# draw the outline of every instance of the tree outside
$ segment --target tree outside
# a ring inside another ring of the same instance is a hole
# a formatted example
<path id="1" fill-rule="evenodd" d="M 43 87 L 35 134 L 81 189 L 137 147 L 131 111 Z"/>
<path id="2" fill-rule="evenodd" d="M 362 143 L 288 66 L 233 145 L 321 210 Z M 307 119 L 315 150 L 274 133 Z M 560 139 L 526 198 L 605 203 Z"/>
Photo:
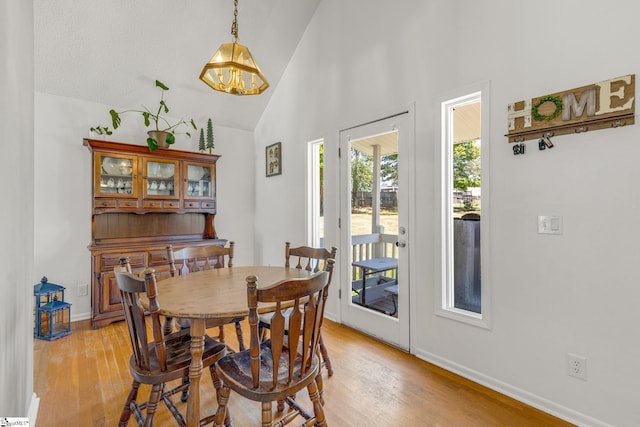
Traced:
<path id="1" fill-rule="evenodd" d="M 351 170 L 352 200 L 351 219 L 352 235 L 359 235 L 371 233 L 372 209 L 370 203 L 373 186 L 373 157 L 352 148 L 351 153 Z M 393 186 L 397 186 L 398 180 L 398 169 L 397 154 L 393 154 L 381 157 L 381 180 L 384 185 Z M 381 209 L 380 216 L 381 224 L 387 234 L 397 234 L 397 207 Z"/>
<path id="2" fill-rule="evenodd" d="M 381 178 L 382 182 L 390 186 L 397 187 L 398 185 L 398 155 L 396 152 L 395 154 L 391 154 L 381 157 Z"/>
<path id="3" fill-rule="evenodd" d="M 473 195 L 468 193 L 470 188 L 479 188 L 481 185 L 481 153 L 479 144 L 474 141 L 468 141 L 456 144 L 453 146 L 453 184 L 454 190 L 460 197 L 454 197 L 454 200 L 461 199 L 462 203 L 454 203 L 454 209 L 460 211 L 478 211 L 480 208 L 474 199 Z"/>
<path id="4" fill-rule="evenodd" d="M 453 185 L 455 194 L 454 200 L 458 201 L 454 205 L 455 211 L 463 213 L 474 211 L 479 212 L 480 208 L 479 204 L 471 189 L 481 188 L 481 152 L 479 143 L 475 141 L 467 141 L 453 145 Z M 372 191 L 373 183 L 373 161 L 372 157 L 352 148 L 351 156 L 352 202 L 352 212 L 357 213 L 362 213 L 363 206 L 366 202 L 363 195 Z M 398 186 L 398 153 L 381 157 L 381 182 L 389 186 Z"/>
<path id="5" fill-rule="evenodd" d="M 358 199 L 357 195 L 363 193 L 372 191 L 373 177 L 373 164 L 372 157 L 352 148 L 351 153 L 351 173 L 352 209 L 358 207 L 363 201 Z"/>

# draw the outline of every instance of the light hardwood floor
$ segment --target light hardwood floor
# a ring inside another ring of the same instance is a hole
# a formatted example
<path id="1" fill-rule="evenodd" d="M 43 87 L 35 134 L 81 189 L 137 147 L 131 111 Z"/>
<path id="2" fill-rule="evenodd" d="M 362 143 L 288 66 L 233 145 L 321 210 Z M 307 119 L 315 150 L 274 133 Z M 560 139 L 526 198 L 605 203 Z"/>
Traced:
<path id="1" fill-rule="evenodd" d="M 360 426 L 366 427 L 383 426 L 485 427 L 490 426 L 568 426 L 572 425 L 430 364 L 342 325 L 325 320 L 323 333 L 334 367 L 334 375 L 330 378 L 323 372 L 326 419 L 330 427 Z M 121 409 L 131 384 L 128 363 L 130 348 L 125 324 L 120 322 L 98 330 L 92 330 L 88 320 L 72 324 L 72 334 L 52 342 L 34 340 L 34 391 L 40 399 L 37 427 L 98 426 L 117 426 Z M 260 425 L 260 407 L 232 394 L 229 407 L 236 427 Z M 214 413 L 216 407 L 214 390 L 207 371 L 201 384 L 202 417 Z M 175 425 L 165 405 L 161 405 L 156 421 L 156 426 Z M 228 343 L 232 346 L 236 345 L 235 331 L 230 326 L 225 329 Z M 149 389 L 141 389 L 141 395 L 146 396 Z M 177 406 L 183 411 L 187 408 L 181 403 Z M 133 417 L 128 425 L 135 426 Z"/>

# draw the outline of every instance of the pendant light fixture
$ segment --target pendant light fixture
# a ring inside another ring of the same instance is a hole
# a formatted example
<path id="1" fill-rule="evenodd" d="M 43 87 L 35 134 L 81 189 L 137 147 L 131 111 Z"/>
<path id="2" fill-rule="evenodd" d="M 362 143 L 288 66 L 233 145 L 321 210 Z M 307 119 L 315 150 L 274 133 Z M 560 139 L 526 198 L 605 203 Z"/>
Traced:
<path id="1" fill-rule="evenodd" d="M 260 94 L 270 86 L 268 82 L 250 53 L 248 48 L 238 43 L 237 6 L 239 0 L 234 0 L 234 19 L 231 27 L 232 43 L 223 43 L 210 60 L 204 67 L 200 75 L 200 79 L 215 90 L 237 95 L 249 95 Z"/>

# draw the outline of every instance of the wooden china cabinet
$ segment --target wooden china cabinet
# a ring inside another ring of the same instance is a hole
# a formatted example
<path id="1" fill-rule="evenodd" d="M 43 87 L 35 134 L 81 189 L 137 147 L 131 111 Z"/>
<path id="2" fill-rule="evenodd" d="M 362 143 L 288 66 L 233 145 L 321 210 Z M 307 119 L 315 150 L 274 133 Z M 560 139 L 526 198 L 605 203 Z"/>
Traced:
<path id="1" fill-rule="evenodd" d="M 92 328 L 99 328 L 124 318 L 119 292 L 113 271 L 121 256 L 130 256 L 133 272 L 139 272 L 148 267 L 154 267 L 158 280 L 169 276 L 165 247 L 170 244 L 176 249 L 188 246 L 226 245 L 226 240 L 218 238 L 214 225 L 216 210 L 216 162 L 220 156 L 170 149 L 158 149 L 152 152 L 146 146 L 90 139 L 84 139 L 83 144 L 92 152 L 92 237 L 89 249 L 92 256 L 91 288 Z"/>

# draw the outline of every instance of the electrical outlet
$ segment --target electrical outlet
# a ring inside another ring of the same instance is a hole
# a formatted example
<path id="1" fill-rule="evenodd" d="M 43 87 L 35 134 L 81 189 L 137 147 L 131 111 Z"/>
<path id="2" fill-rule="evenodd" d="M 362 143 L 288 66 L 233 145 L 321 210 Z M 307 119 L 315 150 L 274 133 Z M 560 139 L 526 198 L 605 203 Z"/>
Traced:
<path id="1" fill-rule="evenodd" d="M 77 296 L 80 297 L 87 296 L 88 294 L 88 284 L 84 283 L 86 284 L 79 284 L 77 288 Z"/>
<path id="2" fill-rule="evenodd" d="M 567 354 L 568 370 L 568 375 L 580 379 L 587 381 L 587 359 L 584 357 L 569 353 Z"/>

